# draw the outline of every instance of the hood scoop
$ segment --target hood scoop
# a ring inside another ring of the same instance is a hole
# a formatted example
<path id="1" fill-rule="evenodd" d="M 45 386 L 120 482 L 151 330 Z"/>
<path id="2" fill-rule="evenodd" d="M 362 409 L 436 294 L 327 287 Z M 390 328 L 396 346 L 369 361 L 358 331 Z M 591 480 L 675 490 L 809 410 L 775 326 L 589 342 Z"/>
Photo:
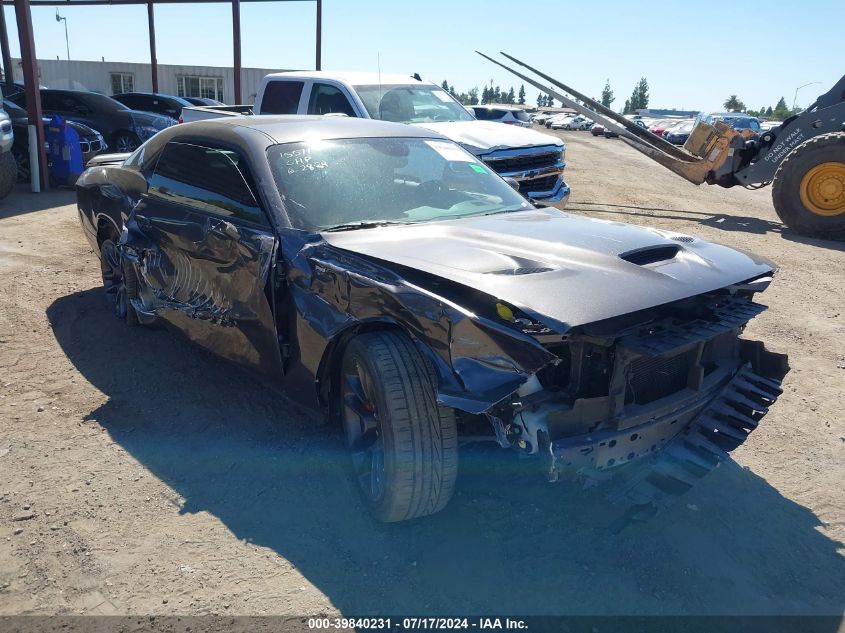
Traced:
<path id="1" fill-rule="evenodd" d="M 642 266 L 672 259 L 676 256 L 680 249 L 677 245 L 661 245 L 636 249 L 620 254 L 620 258 L 634 264 Z"/>
<path id="2" fill-rule="evenodd" d="M 555 269 L 548 267 L 518 267 L 520 268 L 498 270 L 496 271 L 492 271 L 488 274 L 503 275 L 526 275 L 535 274 L 554 271 Z"/>
<path id="3" fill-rule="evenodd" d="M 530 275 L 554 271 L 556 268 L 551 266 L 546 262 L 510 255 L 501 255 L 509 261 L 510 267 L 486 271 L 487 274 L 509 276 L 515 276 Z"/>

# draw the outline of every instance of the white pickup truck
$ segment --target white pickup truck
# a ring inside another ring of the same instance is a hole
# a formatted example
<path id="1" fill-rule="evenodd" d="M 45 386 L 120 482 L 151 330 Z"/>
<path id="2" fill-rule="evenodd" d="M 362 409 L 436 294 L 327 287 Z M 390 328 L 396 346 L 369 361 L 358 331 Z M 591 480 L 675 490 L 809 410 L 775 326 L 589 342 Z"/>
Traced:
<path id="1" fill-rule="evenodd" d="M 184 122 L 223 116 L 298 114 L 333 115 L 378 119 L 417 125 L 431 129 L 453 140 L 478 157 L 501 176 L 518 180 L 520 192 L 536 201 L 563 207 L 571 191 L 563 179 L 565 148 L 560 138 L 523 128 L 495 122 L 479 121 L 448 93 L 435 84 L 414 77 L 372 73 L 347 73 L 320 71 L 299 71 L 270 74 L 263 78 L 253 106 L 208 106 L 186 107 L 181 111 Z"/>

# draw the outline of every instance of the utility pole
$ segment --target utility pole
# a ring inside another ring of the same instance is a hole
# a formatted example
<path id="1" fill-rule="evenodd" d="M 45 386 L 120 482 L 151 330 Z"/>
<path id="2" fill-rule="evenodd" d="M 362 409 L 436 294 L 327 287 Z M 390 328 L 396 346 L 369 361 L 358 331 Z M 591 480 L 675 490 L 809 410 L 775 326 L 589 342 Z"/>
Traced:
<path id="1" fill-rule="evenodd" d="M 56 14 L 55 18 L 58 23 L 64 21 L 64 25 L 66 41 L 67 60 L 70 61 L 69 46 L 68 32 L 67 25 L 67 18 L 61 16 L 56 8 Z"/>

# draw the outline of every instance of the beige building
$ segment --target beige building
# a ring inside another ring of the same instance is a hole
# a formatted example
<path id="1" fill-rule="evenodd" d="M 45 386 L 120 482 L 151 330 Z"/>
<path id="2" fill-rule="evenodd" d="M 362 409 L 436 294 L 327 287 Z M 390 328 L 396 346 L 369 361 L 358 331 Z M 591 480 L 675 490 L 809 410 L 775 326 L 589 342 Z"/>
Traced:
<path id="1" fill-rule="evenodd" d="M 58 89 L 88 90 L 108 95 L 131 91 L 152 92 L 151 64 L 108 61 L 44 60 L 38 59 L 39 82 L 44 87 Z M 160 93 L 182 96 L 205 97 L 232 104 L 234 94 L 233 71 L 232 67 L 216 67 L 158 64 L 158 81 Z M 261 80 L 267 73 L 278 72 L 283 69 L 243 68 L 241 79 L 242 103 L 252 103 Z M 12 58 L 16 81 L 23 81 L 20 59 Z"/>

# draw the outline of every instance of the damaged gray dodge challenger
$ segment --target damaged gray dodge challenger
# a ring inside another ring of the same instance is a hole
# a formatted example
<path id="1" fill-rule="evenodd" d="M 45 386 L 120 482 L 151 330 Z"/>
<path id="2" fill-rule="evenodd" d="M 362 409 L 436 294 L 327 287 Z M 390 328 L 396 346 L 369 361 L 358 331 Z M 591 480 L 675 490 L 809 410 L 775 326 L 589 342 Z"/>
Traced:
<path id="1" fill-rule="evenodd" d="M 378 520 L 399 521 L 436 513 L 448 503 L 457 477 L 459 436 L 484 433 L 503 447 L 537 456 L 550 480 L 566 474 L 618 480 L 630 508 L 653 508 L 690 487 L 744 441 L 780 393 L 779 382 L 787 370 L 786 358 L 739 337 L 747 322 L 766 308 L 751 298 L 770 283 L 775 267 L 767 260 L 681 234 L 570 215 L 556 209 L 535 207 L 469 152 L 434 132 L 413 126 L 335 117 L 240 117 L 174 126 L 156 135 L 131 155 L 98 156 L 77 182 L 78 207 L 84 232 L 100 256 L 104 288 L 116 314 L 131 324 L 168 323 L 208 350 L 257 372 L 296 401 L 322 411 L 341 422 L 362 496 Z"/>

